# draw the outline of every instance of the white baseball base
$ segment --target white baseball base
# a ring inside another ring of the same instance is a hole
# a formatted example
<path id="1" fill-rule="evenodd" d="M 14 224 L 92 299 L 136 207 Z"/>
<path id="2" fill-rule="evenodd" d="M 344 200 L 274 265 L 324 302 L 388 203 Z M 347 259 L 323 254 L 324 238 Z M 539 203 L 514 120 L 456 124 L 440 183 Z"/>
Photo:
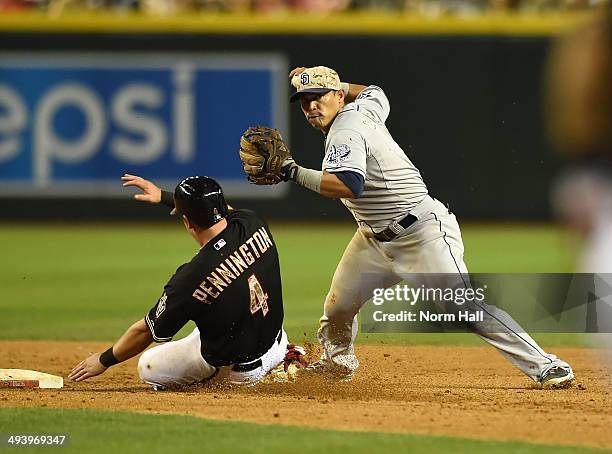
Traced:
<path id="1" fill-rule="evenodd" d="M 37 371 L 18 369 L 0 369 L 0 388 L 32 388 L 55 389 L 63 388 L 63 378 L 61 377 Z"/>

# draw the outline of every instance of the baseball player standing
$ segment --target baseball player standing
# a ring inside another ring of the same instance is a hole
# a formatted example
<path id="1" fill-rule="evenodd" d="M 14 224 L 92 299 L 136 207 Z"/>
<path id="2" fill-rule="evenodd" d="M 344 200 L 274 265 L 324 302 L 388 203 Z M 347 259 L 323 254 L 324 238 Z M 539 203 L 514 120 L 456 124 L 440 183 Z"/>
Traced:
<path id="1" fill-rule="evenodd" d="M 349 381 L 359 365 L 353 346 L 357 331 L 357 313 L 371 296 L 374 288 L 364 288 L 363 275 L 386 275 L 388 287 L 400 282 L 402 274 L 423 273 L 450 273 L 456 276 L 466 276 L 468 272 L 463 260 L 464 249 L 457 219 L 442 203 L 431 197 L 419 171 L 392 137 L 385 125 L 390 109 L 389 102 L 381 87 L 342 83 L 334 70 L 319 66 L 310 68 L 295 68 L 289 75 L 296 90 L 290 100 L 299 102 L 308 123 L 324 134 L 325 152 L 321 170 L 308 169 L 297 165 L 289 153 L 278 170 L 282 181 L 291 181 L 327 197 L 340 199 L 357 221 L 358 228 L 338 264 L 325 303 L 317 337 L 324 350 L 321 359 L 310 366 L 310 370 L 329 373 Z M 575 375 L 570 366 L 553 355 L 547 353 L 507 314 L 501 310 L 489 311 L 490 306 L 482 305 L 486 332 L 478 330 L 477 334 L 500 351 L 510 362 L 543 387 L 562 387 L 570 385 Z M 275 164 L 253 152 L 259 147 L 250 145 L 248 130 L 241 142 L 241 157 L 250 180 L 259 184 L 269 184 L 266 179 L 259 182 L 257 173 L 263 169 L 268 172 Z"/>
<path id="2" fill-rule="evenodd" d="M 156 389 L 192 384 L 213 378 L 235 384 L 255 384 L 271 370 L 283 362 L 288 348 L 287 336 L 282 327 L 283 319 L 282 293 L 278 255 L 275 242 L 266 223 L 253 212 L 245 210 L 231 210 L 225 202 L 221 187 L 209 177 L 190 177 L 178 184 L 173 195 L 160 189 L 152 183 L 137 176 L 124 175 L 124 186 L 135 186 L 144 192 L 135 196 L 138 200 L 167 204 L 180 216 L 186 229 L 201 247 L 191 261 L 180 266 L 166 285 L 157 303 L 144 318 L 133 324 L 113 346 L 103 353 L 95 353 L 76 365 L 68 377 L 76 382 L 101 374 L 109 367 L 141 353 L 154 341 L 164 344 L 148 350 L 139 358 L 138 371 L 141 379 Z M 197 326 L 188 337 L 170 342 L 172 338 L 189 320 L 193 320 Z"/>

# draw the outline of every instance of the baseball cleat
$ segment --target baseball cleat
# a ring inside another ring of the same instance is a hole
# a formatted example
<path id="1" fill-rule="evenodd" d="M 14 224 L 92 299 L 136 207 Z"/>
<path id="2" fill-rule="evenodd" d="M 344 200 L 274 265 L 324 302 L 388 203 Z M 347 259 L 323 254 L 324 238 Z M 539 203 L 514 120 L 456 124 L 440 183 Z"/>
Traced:
<path id="1" fill-rule="evenodd" d="M 324 359 L 320 359 L 313 363 L 312 363 L 301 371 L 300 374 L 310 375 L 310 374 L 323 376 L 335 379 L 341 382 L 350 382 L 354 376 L 354 370 L 344 367 L 340 365 L 332 364 L 328 361 Z"/>
<path id="2" fill-rule="evenodd" d="M 164 391 L 168 389 L 166 386 L 159 384 L 152 384 L 152 390 L 155 391 Z"/>
<path id="3" fill-rule="evenodd" d="M 540 384 L 543 389 L 557 389 L 570 387 L 574 381 L 574 374 L 570 366 L 564 366 L 557 365 L 553 366 L 543 373 L 540 379 Z"/>

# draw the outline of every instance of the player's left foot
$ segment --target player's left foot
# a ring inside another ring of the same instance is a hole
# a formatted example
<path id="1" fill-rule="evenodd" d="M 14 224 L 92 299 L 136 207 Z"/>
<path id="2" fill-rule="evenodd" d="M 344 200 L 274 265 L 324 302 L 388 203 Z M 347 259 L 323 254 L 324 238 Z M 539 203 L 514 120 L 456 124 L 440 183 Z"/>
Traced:
<path id="1" fill-rule="evenodd" d="M 572 370 L 570 366 L 558 365 L 554 365 L 544 372 L 540 380 L 541 387 L 545 389 L 557 389 L 570 387 L 573 383 L 575 378 Z"/>

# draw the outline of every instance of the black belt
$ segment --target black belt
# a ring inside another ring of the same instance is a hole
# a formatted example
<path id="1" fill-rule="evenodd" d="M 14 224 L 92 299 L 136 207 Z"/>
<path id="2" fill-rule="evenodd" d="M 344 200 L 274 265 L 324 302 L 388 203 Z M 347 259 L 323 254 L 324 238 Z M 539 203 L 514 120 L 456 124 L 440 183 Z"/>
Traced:
<path id="1" fill-rule="evenodd" d="M 232 365 L 231 370 L 235 372 L 248 372 L 256 369 L 262 366 L 262 362 L 261 358 L 248 363 L 236 364 Z M 282 328 L 276 338 L 276 343 L 280 344 L 282 337 Z"/>
<path id="2" fill-rule="evenodd" d="M 395 221 L 389 225 L 386 229 L 380 232 L 374 234 L 374 238 L 379 241 L 383 242 L 387 242 L 391 241 L 397 237 L 404 229 L 406 229 L 418 220 L 417 217 L 411 214 L 407 214 L 405 217 L 398 221 Z"/>

